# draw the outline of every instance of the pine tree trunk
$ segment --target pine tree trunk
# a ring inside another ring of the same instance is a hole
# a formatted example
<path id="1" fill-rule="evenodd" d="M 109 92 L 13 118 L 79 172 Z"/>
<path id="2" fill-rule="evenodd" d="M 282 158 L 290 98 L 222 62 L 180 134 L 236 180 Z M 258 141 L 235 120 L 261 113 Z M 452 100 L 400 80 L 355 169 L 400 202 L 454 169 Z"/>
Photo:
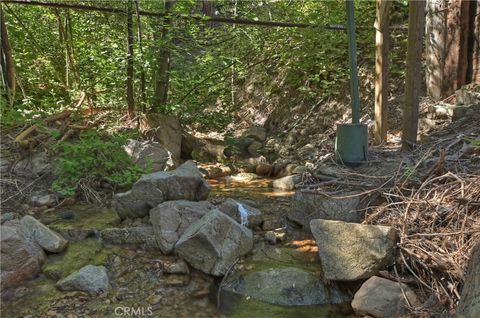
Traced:
<path id="1" fill-rule="evenodd" d="M 142 111 L 146 112 L 146 105 L 147 101 L 146 96 L 146 78 L 144 65 L 143 42 L 142 26 L 139 11 L 139 5 L 138 0 L 135 0 L 136 13 L 137 21 L 137 39 L 140 55 L 140 88 Z"/>
<path id="2" fill-rule="evenodd" d="M 171 56 L 170 52 L 169 33 L 172 23 L 171 18 L 167 17 L 163 19 L 163 23 L 161 31 L 161 38 L 162 46 L 160 51 L 158 65 L 154 95 L 153 102 L 153 108 L 154 112 L 163 112 L 168 99 L 169 78 L 170 62 Z M 169 0 L 165 0 L 165 13 L 169 13 L 173 7 L 176 1 Z"/>
<path id="3" fill-rule="evenodd" d="M 16 71 L 12 51 L 9 40 L 6 26 L 2 8 L 0 7 L 0 15 L 1 49 L 0 55 L 1 63 L 1 73 L 5 86 L 9 103 L 12 105 L 15 97 L 16 87 Z"/>
<path id="4" fill-rule="evenodd" d="M 128 116 L 131 120 L 134 116 L 135 106 L 134 100 L 133 81 L 134 62 L 133 41 L 133 23 L 132 4 L 132 0 L 129 0 L 127 10 L 127 68 L 126 89 L 128 109 Z"/>
<path id="5" fill-rule="evenodd" d="M 404 149 L 409 149 L 416 144 L 417 138 L 418 123 L 419 103 L 419 99 L 422 82 L 421 68 L 422 54 L 423 38 L 425 26 L 425 1 L 414 0 L 409 2 L 409 18 L 408 35 L 407 54 L 406 67 L 407 67 L 405 83 L 405 101 L 403 113 L 402 145 Z"/>
<path id="6" fill-rule="evenodd" d="M 376 5 L 376 20 L 375 24 L 376 32 L 376 55 L 375 78 L 375 129 L 374 136 L 375 144 L 379 145 L 387 140 L 387 131 L 388 127 L 387 123 L 388 115 L 388 107 L 387 103 L 388 99 L 388 80 L 389 76 L 388 72 L 389 36 L 389 15 L 388 17 L 391 2 L 387 0 L 377 0 Z"/>

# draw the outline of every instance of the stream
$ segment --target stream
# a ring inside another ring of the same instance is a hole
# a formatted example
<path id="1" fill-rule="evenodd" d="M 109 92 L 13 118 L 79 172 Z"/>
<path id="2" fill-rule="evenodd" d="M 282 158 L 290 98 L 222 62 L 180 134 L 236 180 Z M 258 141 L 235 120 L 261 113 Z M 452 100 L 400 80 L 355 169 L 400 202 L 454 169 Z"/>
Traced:
<path id="1" fill-rule="evenodd" d="M 228 279 L 214 278 L 192 268 L 189 274 L 166 274 L 162 272 L 163 266 L 176 260 L 174 255 L 164 255 L 159 251 L 144 249 L 138 246 L 113 246 L 102 243 L 98 238 L 98 231 L 111 227 L 119 227 L 120 221 L 112 209 L 94 206 L 80 205 L 46 213 L 38 217 L 46 224 L 68 238 L 76 240 L 61 255 L 49 254 L 40 276 L 2 294 L 1 317 L 21 317 L 25 318 L 42 317 L 118 317 L 122 316 L 143 317 L 278 317 L 350 317 L 351 309 L 349 304 L 313 306 L 280 306 L 242 296 L 222 289 Z M 264 241 L 262 229 L 254 231 L 255 250 L 238 263 L 236 269 L 245 274 L 256 269 L 293 267 L 305 269 L 319 275 L 321 270 L 317 248 L 310 235 L 297 231 L 285 221 L 293 192 L 276 191 L 269 187 L 271 179 L 237 180 L 228 177 L 207 182 L 213 187 L 208 200 L 216 204 L 227 198 L 242 200 L 258 208 L 274 227 L 283 227 L 287 238 L 274 246 Z M 88 264 L 104 265 L 108 268 L 112 290 L 107 293 L 94 296 L 81 292 L 62 292 L 56 289 L 55 281 Z"/>

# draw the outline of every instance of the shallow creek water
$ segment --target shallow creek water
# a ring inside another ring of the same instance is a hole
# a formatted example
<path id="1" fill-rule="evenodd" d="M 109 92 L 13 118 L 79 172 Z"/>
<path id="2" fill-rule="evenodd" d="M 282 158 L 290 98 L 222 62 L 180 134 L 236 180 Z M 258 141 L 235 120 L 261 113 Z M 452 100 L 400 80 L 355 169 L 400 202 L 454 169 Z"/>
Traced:
<path id="1" fill-rule="evenodd" d="M 162 273 L 162 264 L 175 261 L 175 256 L 166 256 L 158 251 L 153 251 L 131 246 L 108 246 L 99 241 L 96 235 L 100 229 L 121 225 L 115 213 L 109 209 L 92 206 L 76 206 L 62 209 L 39 217 L 42 221 L 65 235 L 78 238 L 87 237 L 76 242 L 71 242 L 66 252 L 59 255 L 49 255 L 40 276 L 16 288 L 2 292 L 1 317 L 62 317 L 66 318 L 85 317 L 264 317 L 349 317 L 350 309 L 348 305 L 301 306 L 291 307 L 277 306 L 249 298 L 217 291 L 223 282 L 195 270 L 191 271 L 190 275 L 169 275 Z M 263 231 L 254 231 L 255 243 L 254 252 L 239 263 L 238 269 L 294 266 L 313 269 L 319 272 L 320 266 L 316 246 L 309 236 L 288 227 L 285 218 L 293 192 L 279 192 L 269 188 L 270 179 L 260 179 L 247 181 L 227 179 L 209 180 L 212 190 L 209 200 L 216 204 L 225 198 L 248 200 L 263 212 L 265 219 L 275 220 L 280 224 L 287 227 L 287 240 L 274 246 L 268 244 L 263 241 Z M 112 289 L 109 293 L 94 296 L 81 292 L 60 292 L 55 287 L 55 281 L 88 264 L 104 265 L 108 268 Z M 58 214 L 66 210 L 72 211 L 75 215 L 74 220 L 66 220 L 58 218 Z"/>

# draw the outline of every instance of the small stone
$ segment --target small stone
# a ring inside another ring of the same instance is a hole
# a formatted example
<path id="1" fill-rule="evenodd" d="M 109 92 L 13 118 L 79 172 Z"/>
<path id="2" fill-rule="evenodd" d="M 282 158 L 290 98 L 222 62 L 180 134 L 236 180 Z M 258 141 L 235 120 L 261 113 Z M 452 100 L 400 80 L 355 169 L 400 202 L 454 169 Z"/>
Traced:
<path id="1" fill-rule="evenodd" d="M 40 195 L 32 196 L 30 199 L 30 203 L 34 206 L 40 207 L 45 206 L 49 206 L 53 205 L 56 201 L 56 199 L 54 195 L 47 194 L 45 195 Z"/>
<path id="2" fill-rule="evenodd" d="M 280 232 L 275 232 L 276 237 L 278 241 L 283 242 L 286 240 L 287 236 L 288 235 L 284 232 L 278 233 Z"/>
<path id="3" fill-rule="evenodd" d="M 75 215 L 76 214 L 72 211 L 68 211 L 70 210 L 66 211 L 63 211 L 59 212 L 58 217 L 65 220 L 70 220 L 74 219 Z"/>
<path id="4" fill-rule="evenodd" d="M 176 262 L 164 264 L 164 268 L 163 269 L 164 273 L 171 274 L 189 274 L 190 271 L 186 262 L 180 259 L 181 260 L 176 261 Z"/>
<path id="5" fill-rule="evenodd" d="M 292 176 L 288 176 L 278 179 L 274 180 L 272 183 L 273 188 L 288 191 L 294 190 L 296 185 L 301 182 L 301 176 L 299 175 L 290 175 Z"/>
<path id="6" fill-rule="evenodd" d="M 0 224 L 2 224 L 8 221 L 10 221 L 14 219 L 15 218 L 15 214 L 11 212 L 7 212 L 9 213 L 2 213 L 1 215 Z"/>
<path id="7" fill-rule="evenodd" d="M 266 219 L 263 221 L 262 228 L 264 231 L 268 231 L 278 229 L 283 227 L 281 223 L 276 219 Z"/>
<path id="8" fill-rule="evenodd" d="M 270 231 L 269 231 L 265 233 L 265 238 L 270 244 L 275 245 L 277 242 L 277 237 L 275 233 L 276 232 Z"/>
<path id="9" fill-rule="evenodd" d="M 162 296 L 160 295 L 153 294 L 147 298 L 148 303 L 152 305 L 154 305 L 160 303 L 162 299 Z"/>
<path id="10" fill-rule="evenodd" d="M 110 289 L 109 281 L 108 277 L 107 270 L 104 266 L 98 266 L 88 265 L 73 273 L 56 283 L 57 288 L 63 291 L 69 291 L 76 290 L 88 292 L 92 293 L 96 293 L 102 291 L 106 291 Z"/>
<path id="11" fill-rule="evenodd" d="M 179 275 L 173 274 L 175 275 L 171 275 L 165 276 L 165 284 L 172 287 L 180 287 L 188 285 L 190 281 L 190 276 L 188 275 Z"/>
<path id="12" fill-rule="evenodd" d="M 405 294 L 410 304 L 414 306 L 419 304 L 415 294 L 407 285 L 375 276 L 373 276 L 364 283 L 354 296 L 352 303 L 352 307 L 358 315 L 368 315 L 376 318 L 403 317 L 408 313 L 408 305 L 405 299 L 404 294 Z"/>

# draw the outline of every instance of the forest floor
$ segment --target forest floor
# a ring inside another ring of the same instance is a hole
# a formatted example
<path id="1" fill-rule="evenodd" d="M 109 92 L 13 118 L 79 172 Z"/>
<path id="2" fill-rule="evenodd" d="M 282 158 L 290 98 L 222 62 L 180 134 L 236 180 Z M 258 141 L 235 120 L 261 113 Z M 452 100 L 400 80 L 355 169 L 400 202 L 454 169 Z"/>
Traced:
<path id="1" fill-rule="evenodd" d="M 411 152 L 402 152 L 399 134 L 390 134 L 387 144 L 370 148 L 369 161 L 355 168 L 339 165 L 333 159 L 333 130 L 322 133 L 312 130 L 317 140 L 324 140 L 317 146 L 319 150 L 296 190 L 313 192 L 339 198 L 353 192 L 364 201 L 366 216 L 364 223 L 394 226 L 400 234 L 399 252 L 395 264 L 389 271 L 381 272 L 382 277 L 407 283 L 415 289 L 423 303 L 422 307 L 412 308 L 412 316 L 431 317 L 454 315 L 461 292 L 465 269 L 472 247 L 480 238 L 480 132 L 478 112 L 471 112 L 452 120 L 450 115 L 430 118 L 443 104 L 434 105 L 425 100 L 422 110 L 420 125 L 421 143 Z M 119 290 L 114 296 L 93 298 L 83 293 L 69 293 L 61 295 L 44 276 L 23 286 L 2 294 L 7 300 L 2 307 L 2 314 L 11 314 L 23 317 L 55 317 L 59 314 L 77 312 L 64 317 L 98 316 L 110 311 L 114 302 L 124 299 L 146 299 L 155 307 L 156 313 L 166 317 L 214 317 L 219 313 L 208 297 L 213 279 L 195 270 L 185 283 L 180 276 L 178 281 L 168 281 L 149 260 L 157 259 L 159 263 L 173 261 L 169 257 L 136 249 L 108 250 L 109 260 L 119 275 Z M 267 219 L 271 219 L 287 229 L 287 239 L 281 243 L 282 248 L 299 241 L 297 232 L 288 225 L 287 216 L 292 192 L 275 191 L 268 187 L 271 179 L 261 178 L 244 182 L 227 182 L 223 179 L 209 180 L 214 189 L 210 200 L 214 202 L 229 198 L 253 200 Z M 42 215 L 69 208 L 73 201 L 66 198 L 46 211 L 29 203 L 29 198 L 39 192 L 50 191 L 53 175 L 41 173 L 39 177 L 13 175 L 2 167 L 2 223 L 6 214 L 13 212 L 18 215 L 33 214 L 41 219 Z M 26 126 L 15 128 L 3 138 L 1 145 L 2 158 L 17 162 L 27 157 L 32 149 L 24 149 L 12 146 L 14 140 Z M 312 132 L 296 142 L 296 147 L 301 148 L 311 140 Z M 133 281 L 142 292 L 131 296 Z M 261 242 L 266 231 L 261 229 L 254 234 Z M 43 147 L 50 140 L 39 140 L 35 147 Z M 138 262 L 142 263 L 141 269 L 128 273 Z M 321 178 L 325 175 L 335 176 L 328 181 Z M 39 171 L 45 163 L 37 162 Z M 162 285 L 162 293 L 155 289 Z M 40 306 L 38 311 L 31 306 Z"/>

